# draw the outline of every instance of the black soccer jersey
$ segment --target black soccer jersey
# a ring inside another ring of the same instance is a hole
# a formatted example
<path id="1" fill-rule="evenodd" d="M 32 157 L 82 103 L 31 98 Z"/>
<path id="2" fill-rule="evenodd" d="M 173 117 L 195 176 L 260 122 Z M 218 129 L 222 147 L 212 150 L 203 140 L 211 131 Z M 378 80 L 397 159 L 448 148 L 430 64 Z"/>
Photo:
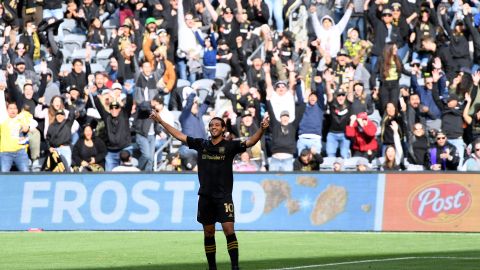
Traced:
<path id="1" fill-rule="evenodd" d="M 232 166 L 233 160 L 236 154 L 246 151 L 246 146 L 239 141 L 229 141 L 223 140 L 215 146 L 210 140 L 198 138 L 187 137 L 187 143 L 190 148 L 196 150 L 198 154 L 197 161 L 200 186 L 198 194 L 215 198 L 223 198 L 231 196 L 233 185 L 233 171 Z"/>

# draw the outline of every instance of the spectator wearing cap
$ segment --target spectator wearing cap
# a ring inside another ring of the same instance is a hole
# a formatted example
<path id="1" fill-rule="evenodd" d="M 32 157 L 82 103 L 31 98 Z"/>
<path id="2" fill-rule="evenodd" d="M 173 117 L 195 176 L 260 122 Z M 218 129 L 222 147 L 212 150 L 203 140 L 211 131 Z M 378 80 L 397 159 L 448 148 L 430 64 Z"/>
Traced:
<path id="1" fill-rule="evenodd" d="M 236 39 L 240 34 L 240 24 L 244 22 L 245 18 L 242 16 L 243 12 L 241 1 L 236 1 L 236 11 L 234 15 L 234 8 L 229 6 L 223 7 L 221 11 L 221 16 L 219 16 L 212 6 L 209 1 L 204 1 L 207 9 L 210 13 L 214 22 L 215 22 L 218 28 L 219 39 L 224 39 L 230 48 L 236 48 Z"/>
<path id="2" fill-rule="evenodd" d="M 440 130 L 436 132 L 436 143 L 430 147 L 425 157 L 424 166 L 429 169 L 433 171 L 438 171 L 457 170 L 459 163 L 459 156 L 456 148 L 453 144 L 449 143 L 445 133 Z"/>
<path id="3" fill-rule="evenodd" d="M 478 138 L 472 142 L 471 147 L 471 152 L 470 156 L 465 162 L 464 167 L 463 165 L 463 170 L 468 171 L 480 171 L 480 139 Z"/>
<path id="4" fill-rule="evenodd" d="M 46 104 L 41 98 L 39 103 L 35 109 L 35 118 L 38 119 L 43 120 L 44 124 L 43 131 L 43 138 L 46 139 L 47 134 L 49 127 L 55 120 L 55 115 L 58 110 L 62 110 L 65 112 L 67 119 L 69 116 L 69 111 L 65 109 L 64 100 L 62 96 L 53 96 L 49 104 Z M 71 129 L 71 133 L 74 134 L 78 131 L 79 125 L 77 121 L 74 121 Z"/>
<path id="5" fill-rule="evenodd" d="M 44 79 L 44 75 L 46 78 L 46 86 L 44 96 L 43 94 L 45 104 L 49 104 L 54 96 L 60 95 L 60 91 L 59 87 L 57 83 L 55 83 L 54 78 L 53 72 L 49 67 L 44 74 L 44 71 L 41 71 L 41 82 L 40 86 L 39 91 L 40 92 L 42 88 L 42 84 Z"/>
<path id="6" fill-rule="evenodd" d="M 134 130 L 136 134 L 136 142 L 139 148 L 141 155 L 138 162 L 138 168 L 145 171 L 153 171 L 155 147 L 156 141 L 156 136 L 161 134 L 162 130 L 161 126 L 156 122 L 149 118 L 149 116 L 153 108 L 152 105 L 154 99 L 158 104 L 161 100 L 158 94 L 150 99 L 152 100 L 142 102 L 137 104 L 137 108 L 136 113 L 134 124 Z"/>
<path id="7" fill-rule="evenodd" d="M 315 32 L 317 39 L 320 39 L 320 46 L 330 57 L 335 58 L 337 54 L 341 47 L 341 34 L 345 29 L 347 25 L 349 19 L 353 11 L 353 4 L 350 2 L 341 20 L 336 24 L 330 15 L 326 15 L 319 21 L 316 15 L 310 16 L 312 19 L 313 28 Z M 315 14 L 316 9 L 313 5 L 310 10 L 314 14 Z"/>
<path id="8" fill-rule="evenodd" d="M 349 20 L 347 24 L 347 29 L 356 29 L 357 33 L 362 40 L 366 40 L 366 23 L 364 13 L 364 0 L 354 0 L 352 1 L 353 5 L 353 10 L 352 15 Z M 347 36 L 344 31 L 343 39 L 347 41 Z"/>
<path id="9" fill-rule="evenodd" d="M 217 42 L 215 37 L 215 33 L 212 31 L 204 40 L 198 30 L 195 34 L 197 40 L 203 48 L 203 78 L 215 80 L 216 76 L 217 52 Z"/>
<path id="10" fill-rule="evenodd" d="M 18 89 L 23 89 L 23 87 L 26 81 L 29 81 L 34 87 L 35 91 L 37 90 L 39 83 L 39 76 L 32 70 L 27 69 L 26 66 L 26 61 L 22 58 L 16 58 L 14 64 L 13 69 L 11 69 L 7 65 L 7 70 L 9 74 L 11 74 L 16 77 L 15 78 L 15 84 L 20 88 Z"/>
<path id="11" fill-rule="evenodd" d="M 371 72 L 372 77 L 376 79 L 378 71 L 377 66 L 377 62 L 383 63 L 377 59 L 382 56 L 384 51 L 385 46 L 387 43 L 391 43 L 401 45 L 402 40 L 401 39 L 400 29 L 393 23 L 393 16 L 392 12 L 390 8 L 386 8 L 382 5 L 377 5 L 377 1 L 373 1 L 367 0 L 364 4 L 364 8 L 367 15 L 368 22 L 372 25 L 373 29 L 373 44 L 370 58 Z M 371 85 L 375 85 L 374 84 L 371 79 Z"/>
<path id="12" fill-rule="evenodd" d="M 34 52 L 34 47 L 24 41 L 23 41 L 16 43 L 15 50 L 8 50 L 10 60 L 11 59 L 11 64 L 15 64 L 16 67 L 19 72 L 23 73 L 25 69 L 34 72 L 33 56 Z M 21 65 L 22 64 L 25 66 L 21 67 L 17 67 L 17 65 Z M 31 40 L 31 35 L 30 38 Z"/>
<path id="13" fill-rule="evenodd" d="M 72 151 L 71 147 L 72 141 L 72 135 L 71 130 L 75 120 L 75 110 L 70 110 L 67 118 L 64 109 L 60 109 L 55 112 L 55 117 L 54 121 L 50 125 L 47 132 L 46 139 L 47 144 L 51 153 L 55 151 L 60 155 L 64 157 L 67 163 L 65 167 L 70 167 L 72 163 Z"/>
<path id="14" fill-rule="evenodd" d="M 378 143 L 376 139 L 376 133 L 377 129 L 376 125 L 372 121 L 368 119 L 368 116 L 366 112 L 361 112 L 356 115 L 352 114 L 350 117 L 350 123 L 346 127 L 345 133 L 347 138 L 350 138 L 352 141 L 352 156 L 357 157 L 362 157 L 366 158 L 370 161 L 376 157 L 378 147 Z"/>
<path id="15" fill-rule="evenodd" d="M 294 167 L 294 171 L 318 171 L 321 163 L 323 162 L 323 159 L 319 153 L 314 152 L 313 153 L 311 149 L 307 148 L 301 150 L 297 159 L 295 159 L 293 166 Z"/>
<path id="16" fill-rule="evenodd" d="M 457 95 L 452 92 L 447 99 L 447 103 L 443 105 L 441 118 L 442 122 L 442 130 L 448 138 L 448 142 L 455 146 L 459 157 L 459 163 L 460 167 L 463 164 L 465 147 L 465 143 L 463 139 L 464 130 L 463 123 L 463 112 L 462 107 L 459 103 L 459 99 Z"/>
<path id="17" fill-rule="evenodd" d="M 410 30 L 410 25 L 416 17 L 418 15 L 410 15 L 409 17 L 405 16 L 402 12 L 402 4 L 399 2 L 395 2 L 391 4 L 393 23 L 399 28 L 400 38 L 398 45 L 397 43 L 398 49 L 398 55 L 401 61 L 403 61 L 406 55 L 409 50 L 409 46 L 408 46 Z"/>
<path id="18" fill-rule="evenodd" d="M 271 114 L 271 118 L 274 118 L 278 121 L 280 121 L 280 113 L 285 110 L 289 112 L 289 121 L 292 122 L 296 120 L 295 109 L 294 86 L 296 83 L 295 77 L 296 73 L 292 70 L 289 75 L 289 79 L 290 79 L 288 83 L 282 80 L 277 81 L 273 86 L 272 77 L 270 69 L 270 64 L 268 64 L 263 67 L 265 73 L 266 93 L 266 101 L 270 103 L 273 109 L 273 113 Z"/>
<path id="19" fill-rule="evenodd" d="M 333 82 L 333 77 L 330 71 L 325 71 L 324 76 L 326 83 L 327 104 L 328 104 L 330 113 L 329 115 L 330 125 L 327 132 L 326 145 L 326 152 L 328 157 L 336 157 L 337 150 L 340 149 L 340 155 L 345 159 L 350 157 L 350 141 L 345 134 L 346 127 L 349 123 L 351 113 L 351 103 L 346 97 L 348 90 L 347 86 L 344 83 L 339 89 L 334 92 L 332 91 L 331 86 Z"/>
<path id="20" fill-rule="evenodd" d="M 16 103 L 13 102 L 7 103 L 5 99 L 5 87 L 0 86 L 0 163 L 0 168 L 2 172 L 9 172 L 14 163 L 19 171 L 24 172 L 29 172 L 29 158 L 27 152 L 27 145 L 22 142 L 25 138 L 24 134 L 27 134 L 31 128 L 35 128 L 34 122 L 27 123 L 24 117 L 22 120 L 18 115 L 18 109 Z"/>
<path id="21" fill-rule="evenodd" d="M 131 152 L 130 154 L 130 152 L 126 150 L 122 150 L 119 154 L 120 164 L 112 169 L 112 171 L 117 172 L 140 172 L 141 170 L 134 166 L 132 162 Z"/>
<path id="22" fill-rule="evenodd" d="M 42 80 L 42 85 L 39 91 L 35 91 L 34 87 L 33 82 L 27 79 L 22 84 L 18 83 L 18 79 L 21 75 L 15 72 L 13 67 L 9 66 L 7 69 L 7 92 L 10 96 L 11 100 L 17 103 L 17 108 L 23 108 L 27 105 L 31 114 L 33 115 L 35 108 L 38 103 L 39 98 L 43 96 L 45 92 L 46 82 L 46 77 L 44 76 Z"/>
<path id="23" fill-rule="evenodd" d="M 350 28 L 347 32 L 348 39 L 344 42 L 343 47 L 346 51 L 349 57 L 351 57 L 353 64 L 357 65 L 361 63 L 364 64 L 367 58 L 367 54 L 368 54 L 372 46 L 370 42 L 359 38 L 359 32 L 358 28 Z"/>
<path id="24" fill-rule="evenodd" d="M 132 147 L 131 145 L 132 141 L 129 120 L 131 114 L 133 103 L 133 98 L 131 93 L 128 92 L 125 105 L 123 108 L 118 101 L 114 101 L 109 104 L 109 111 L 106 110 L 97 95 L 93 97 L 95 105 L 101 117 L 105 124 L 106 141 L 107 151 L 105 167 L 105 171 L 110 171 L 120 163 L 119 153 L 123 150 L 131 151 Z"/>
<path id="25" fill-rule="evenodd" d="M 324 116 L 325 107 L 324 103 L 324 89 L 320 80 L 315 81 L 315 82 L 315 91 L 310 93 L 304 102 L 303 94 L 302 94 L 297 87 L 297 94 L 299 101 L 299 113 L 301 118 L 299 123 L 298 132 L 298 139 L 296 144 L 297 148 L 297 153 L 300 153 L 304 148 L 315 149 L 319 154 L 322 149 L 322 136 Z"/>
<path id="26" fill-rule="evenodd" d="M 293 122 L 290 122 L 290 112 L 284 109 L 280 114 L 280 122 L 275 117 L 271 117 L 270 124 L 271 139 L 270 150 L 272 154 L 269 164 L 269 171 L 293 171 L 294 154 L 296 153 L 296 133 L 300 116 L 297 116 Z M 268 115 L 274 115 L 274 111 L 270 102 L 267 102 Z"/>
<path id="27" fill-rule="evenodd" d="M 430 73 L 423 73 L 424 79 L 424 84 L 422 87 L 418 82 L 418 77 L 420 74 L 418 66 L 413 66 L 411 70 L 412 75 L 410 79 L 411 79 L 411 86 L 413 90 L 419 94 L 421 103 L 420 107 L 420 111 L 426 116 L 426 126 L 428 130 L 433 129 L 440 129 L 441 125 L 441 112 L 442 104 L 439 97 L 438 84 L 434 80 Z"/>

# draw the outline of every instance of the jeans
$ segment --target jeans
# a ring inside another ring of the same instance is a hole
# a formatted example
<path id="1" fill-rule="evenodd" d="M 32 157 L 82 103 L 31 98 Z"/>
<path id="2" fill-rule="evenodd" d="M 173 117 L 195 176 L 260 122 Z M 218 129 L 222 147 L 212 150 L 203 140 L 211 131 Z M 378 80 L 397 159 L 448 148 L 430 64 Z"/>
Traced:
<path id="1" fill-rule="evenodd" d="M 41 135 L 37 128 L 33 129 L 31 129 L 28 134 L 29 142 L 29 146 L 30 156 L 32 160 L 36 160 L 40 157 L 40 153 Z"/>
<path id="2" fill-rule="evenodd" d="M 65 167 L 71 167 L 72 157 L 72 151 L 70 146 L 61 146 L 54 149 L 58 152 L 58 154 L 64 157 L 67 163 L 66 165 L 65 163 Z"/>
<path id="3" fill-rule="evenodd" d="M 191 149 L 187 146 L 185 145 L 183 145 L 179 147 L 178 151 L 182 159 L 195 159 L 197 156 L 197 151 L 193 149 Z"/>
<path id="4" fill-rule="evenodd" d="M 340 147 L 340 151 L 341 157 L 345 159 L 349 158 L 350 145 L 350 141 L 345 135 L 345 133 L 338 133 L 328 132 L 327 136 L 326 145 L 326 152 L 328 157 L 336 157 L 336 153 L 338 148 Z"/>
<path id="5" fill-rule="evenodd" d="M 203 67 L 203 78 L 206 79 L 210 79 L 214 80 L 216 75 L 216 68 L 211 68 Z"/>
<path id="6" fill-rule="evenodd" d="M 187 80 L 191 83 L 195 82 L 196 78 L 196 73 L 187 72 L 187 59 L 185 58 L 178 58 L 176 63 L 176 67 L 178 71 L 179 77 L 180 78 L 186 80 Z M 188 73 L 188 77 L 187 75 Z"/>
<path id="7" fill-rule="evenodd" d="M 59 9 L 43 9 L 43 18 L 46 19 L 44 18 L 54 17 L 58 20 L 65 18 L 62 10 L 61 8 Z"/>
<path id="8" fill-rule="evenodd" d="M 136 138 L 136 143 L 137 143 L 141 153 L 141 155 L 139 159 L 139 163 L 138 165 L 139 169 L 147 171 L 153 171 L 153 165 L 155 149 L 155 135 L 149 135 L 145 137 L 137 133 Z"/>
<path id="9" fill-rule="evenodd" d="M 119 155 L 120 151 L 125 150 L 130 152 L 130 154 L 132 154 L 133 148 L 131 145 L 129 146 L 124 148 L 124 149 L 116 151 L 108 151 L 106 156 L 105 159 L 106 163 L 105 164 L 105 171 L 112 171 L 112 169 L 120 165 L 120 159 Z"/>
<path id="10" fill-rule="evenodd" d="M 348 29 L 356 27 L 358 30 L 360 39 L 364 40 L 366 39 L 365 26 L 365 20 L 363 16 L 351 16 L 349 21 L 348 22 L 344 32 L 343 33 L 343 37 L 345 41 L 347 38 L 347 33 Z"/>
<path id="11" fill-rule="evenodd" d="M 306 148 L 312 149 L 313 146 L 316 150 L 316 153 L 321 153 L 322 146 L 321 137 L 317 138 L 305 138 L 299 137 L 297 141 L 297 152 L 299 156 L 301 152 L 301 151 Z"/>
<path id="12" fill-rule="evenodd" d="M 408 44 L 405 44 L 403 47 L 399 48 L 398 47 L 397 54 L 400 59 L 401 62 L 402 60 L 402 64 L 406 59 L 405 58 L 407 54 L 407 53 L 409 50 Z"/>
<path id="13" fill-rule="evenodd" d="M 275 20 L 276 30 L 279 32 L 283 32 L 284 28 L 283 13 L 283 1 L 279 0 L 267 0 L 265 1 L 269 9 L 269 13 L 270 13 L 269 17 L 272 21 L 273 23 L 273 17 Z"/>
<path id="14" fill-rule="evenodd" d="M 13 164 L 15 164 L 18 170 L 22 172 L 28 172 L 29 170 L 28 165 L 29 167 L 29 160 L 28 155 L 24 148 L 20 150 L 15 152 L 1 152 L 0 155 L 1 172 L 8 172 L 10 171 Z"/>
<path id="15" fill-rule="evenodd" d="M 269 171 L 281 171 L 288 172 L 293 171 L 293 158 L 279 159 L 272 157 L 269 164 Z"/>

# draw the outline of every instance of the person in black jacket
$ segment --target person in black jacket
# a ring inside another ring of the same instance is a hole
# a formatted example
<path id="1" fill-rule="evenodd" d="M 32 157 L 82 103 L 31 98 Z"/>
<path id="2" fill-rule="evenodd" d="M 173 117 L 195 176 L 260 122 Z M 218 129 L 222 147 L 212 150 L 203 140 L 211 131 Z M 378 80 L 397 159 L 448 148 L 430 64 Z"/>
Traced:
<path id="1" fill-rule="evenodd" d="M 81 139 L 73 146 L 72 162 L 73 160 L 72 167 L 79 171 L 87 170 L 88 171 L 103 171 L 105 164 L 105 158 L 107 151 L 105 144 L 102 140 L 94 137 L 94 133 L 90 124 L 87 123 L 83 129 L 83 135 Z"/>
<path id="2" fill-rule="evenodd" d="M 447 141 L 446 134 L 441 130 L 436 132 L 436 142 L 428 151 L 425 156 L 424 166 L 429 169 L 434 171 L 438 171 L 457 170 L 459 163 L 459 156 L 456 147 Z"/>
<path id="3" fill-rule="evenodd" d="M 161 97 L 157 94 L 151 101 L 145 101 L 137 105 L 137 113 L 134 124 L 134 129 L 136 133 L 136 142 L 140 150 L 141 154 L 139 159 L 138 168 L 143 171 L 153 171 L 155 147 L 156 135 L 162 132 L 161 126 L 150 118 L 149 119 L 150 114 L 155 102 L 159 103 L 163 102 Z"/>
<path id="4" fill-rule="evenodd" d="M 109 112 L 106 111 L 98 96 L 94 97 L 95 106 L 105 124 L 105 128 L 107 139 L 106 143 L 108 152 L 106 158 L 105 170 L 110 171 L 120 164 L 119 154 L 121 150 L 127 150 L 131 151 L 132 147 L 131 145 L 132 141 L 129 122 L 130 117 L 133 104 L 133 98 L 131 93 L 129 92 L 126 98 L 126 102 L 124 107 L 116 100 L 109 104 Z"/>
<path id="5" fill-rule="evenodd" d="M 56 151 L 59 154 L 64 157 L 67 163 L 66 167 L 71 167 L 72 153 L 71 146 L 70 146 L 72 138 L 71 130 L 73 123 L 75 120 L 75 114 L 74 110 L 70 110 L 69 113 L 68 118 L 66 118 L 64 109 L 56 110 L 54 122 L 50 125 L 46 136 L 46 140 L 49 147 L 49 151 L 52 153 Z"/>
<path id="6" fill-rule="evenodd" d="M 85 62 L 86 72 L 83 72 L 83 64 L 82 60 L 78 59 L 74 59 L 72 62 L 72 70 L 69 74 L 67 71 L 64 71 L 63 76 L 60 77 L 61 88 L 61 92 L 65 92 L 68 87 L 74 85 L 79 89 L 81 96 L 83 96 L 85 88 L 88 84 L 88 77 L 91 73 L 90 61 L 91 51 L 91 47 L 87 45 L 86 51 L 86 55 Z"/>

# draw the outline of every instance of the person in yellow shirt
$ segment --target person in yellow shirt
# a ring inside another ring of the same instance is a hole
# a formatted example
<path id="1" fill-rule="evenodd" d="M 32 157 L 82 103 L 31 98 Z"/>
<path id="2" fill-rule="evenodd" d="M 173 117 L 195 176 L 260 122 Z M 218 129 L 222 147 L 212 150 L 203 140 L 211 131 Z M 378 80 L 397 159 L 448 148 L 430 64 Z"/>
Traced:
<path id="1" fill-rule="evenodd" d="M 0 122 L 0 162 L 1 172 L 9 172 L 14 163 L 19 171 L 24 172 L 29 172 L 29 158 L 26 149 L 27 145 L 23 142 L 25 138 L 20 134 L 27 134 L 30 128 L 26 118 L 22 118 L 18 117 L 18 109 L 16 103 L 8 103 L 6 106 L 6 111 L 7 117 L 0 117 L 3 121 Z M 0 100 L 0 106 L 5 107 L 5 100 L 3 96 Z M 0 114 L 5 114 L 5 110 L 0 110 Z"/>

